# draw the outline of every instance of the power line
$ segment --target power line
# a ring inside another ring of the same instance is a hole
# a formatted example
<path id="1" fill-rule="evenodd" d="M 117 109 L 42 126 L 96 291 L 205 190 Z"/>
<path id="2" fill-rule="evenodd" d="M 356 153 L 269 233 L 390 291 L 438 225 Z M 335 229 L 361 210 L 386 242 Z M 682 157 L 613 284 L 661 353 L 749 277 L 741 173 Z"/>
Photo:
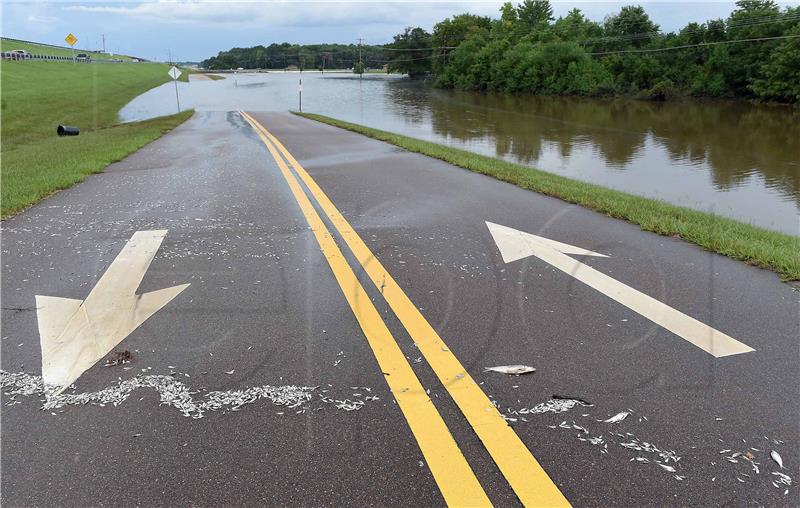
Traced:
<path id="1" fill-rule="evenodd" d="M 742 28 L 764 24 L 800 21 L 800 12 L 791 14 L 787 12 L 754 17 L 737 23 L 728 24 L 723 20 L 723 27 L 710 27 L 694 29 L 681 32 L 666 32 L 662 30 L 611 36 L 603 36 L 577 41 L 583 44 L 589 42 L 598 42 L 619 40 L 620 41 L 632 39 L 652 37 L 660 35 L 667 36 L 671 34 L 678 35 L 686 35 L 716 30 L 726 30 Z M 538 28 L 516 32 L 516 35 L 523 36 L 529 35 L 539 32 L 548 32 L 557 34 L 577 28 L 573 26 L 557 26 L 553 23 L 547 25 L 544 29 Z M 507 38 L 512 33 L 508 32 L 501 33 L 489 33 L 477 35 L 488 40 Z M 594 24 L 601 29 L 604 24 L 583 18 L 587 21 Z M 560 20 L 567 19 L 561 16 Z"/>
<path id="2" fill-rule="evenodd" d="M 614 36 L 595 37 L 581 41 L 582 44 L 599 42 L 616 41 L 628 41 L 652 37 L 660 35 L 664 36 L 673 35 L 679 36 L 699 34 L 721 30 L 730 30 L 762 25 L 767 24 L 800 21 L 800 11 L 799 13 L 783 15 L 767 20 L 755 20 L 733 24 L 725 24 L 724 21 L 722 26 L 709 26 L 675 32 L 666 32 L 660 31 L 644 32 Z"/>
<path id="3" fill-rule="evenodd" d="M 378 48 L 385 51 L 425 51 L 441 49 L 454 49 L 458 46 L 443 46 L 439 47 L 419 48 L 390 48 L 383 46 L 371 46 L 371 48 Z"/>
<path id="4" fill-rule="evenodd" d="M 671 47 L 647 49 L 635 49 L 588 53 L 589 55 L 596 56 L 623 53 L 644 53 L 661 52 L 694 47 L 708 46 L 724 44 L 729 44 L 743 42 L 750 42 L 785 39 L 799 38 L 800 34 L 798 35 L 791 35 L 768 37 L 735 40 L 729 41 L 717 41 L 683 45 Z"/>

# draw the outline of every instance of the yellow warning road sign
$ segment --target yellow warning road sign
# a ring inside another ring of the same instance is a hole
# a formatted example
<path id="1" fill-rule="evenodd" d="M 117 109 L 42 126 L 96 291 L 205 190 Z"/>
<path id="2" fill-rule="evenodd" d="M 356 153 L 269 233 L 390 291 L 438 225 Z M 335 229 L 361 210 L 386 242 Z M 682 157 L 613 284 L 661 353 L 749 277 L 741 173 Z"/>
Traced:
<path id="1" fill-rule="evenodd" d="M 66 36 L 65 40 L 70 46 L 74 46 L 78 39 L 72 34 L 71 33 Z"/>

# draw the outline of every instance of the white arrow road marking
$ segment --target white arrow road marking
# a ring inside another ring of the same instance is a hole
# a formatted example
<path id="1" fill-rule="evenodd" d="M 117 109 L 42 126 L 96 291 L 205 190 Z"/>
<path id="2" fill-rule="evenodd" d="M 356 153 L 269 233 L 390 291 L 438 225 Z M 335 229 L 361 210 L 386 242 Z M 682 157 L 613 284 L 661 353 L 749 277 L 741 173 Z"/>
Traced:
<path id="1" fill-rule="evenodd" d="M 487 226 L 499 249 L 504 262 L 508 263 L 530 256 L 535 256 L 602 293 L 707 352 L 718 358 L 743 353 L 752 352 L 754 349 L 719 331 L 641 292 L 634 289 L 591 267 L 572 258 L 566 254 L 606 257 L 608 256 L 551 240 L 486 221 Z"/>
<path id="2" fill-rule="evenodd" d="M 135 329 L 190 285 L 184 284 L 139 295 L 135 293 L 164 238 L 168 230 L 137 231 L 126 244 L 89 294 L 85 300 L 36 295 L 38 323 L 42 354 L 42 376 L 45 383 L 62 387 L 56 393 L 63 391 Z"/>

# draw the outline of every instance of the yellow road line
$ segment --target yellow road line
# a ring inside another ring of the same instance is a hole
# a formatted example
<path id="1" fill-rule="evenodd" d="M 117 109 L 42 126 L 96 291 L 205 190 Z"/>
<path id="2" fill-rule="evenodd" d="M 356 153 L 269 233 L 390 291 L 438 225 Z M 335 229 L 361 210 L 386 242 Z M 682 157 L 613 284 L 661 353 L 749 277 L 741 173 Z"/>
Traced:
<path id="1" fill-rule="evenodd" d="M 524 506 L 570 506 L 566 499 L 525 445 L 503 418 L 489 399 L 410 299 L 317 184 L 278 139 L 257 122 L 253 120 L 282 153 L 294 168 L 375 285 L 382 288 L 383 296 L 454 400 L 476 433 Z"/>
<path id="2" fill-rule="evenodd" d="M 316 238 L 322 252 L 328 262 L 339 285 L 370 345 L 387 382 L 411 429 L 446 502 L 451 506 L 491 506 L 491 503 L 452 436 L 374 305 L 299 183 L 271 142 L 259 129 L 257 122 L 245 113 L 240 111 L 243 117 L 250 123 L 261 138 L 279 167 Z"/>

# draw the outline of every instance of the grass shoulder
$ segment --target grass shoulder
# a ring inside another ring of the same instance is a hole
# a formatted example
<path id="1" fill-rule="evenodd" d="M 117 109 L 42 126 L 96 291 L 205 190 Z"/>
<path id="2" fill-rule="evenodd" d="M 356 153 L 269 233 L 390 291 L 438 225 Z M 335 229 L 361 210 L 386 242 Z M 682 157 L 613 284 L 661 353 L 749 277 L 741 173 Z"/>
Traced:
<path id="1" fill-rule="evenodd" d="M 145 121 L 119 124 L 118 111 L 136 96 L 169 80 L 167 64 L 87 64 L 75 65 L 68 63 L 26 61 L 22 62 L 4 62 L 0 74 L 2 117 L 0 148 L 3 163 L 0 167 L 0 212 L 4 218 L 25 208 L 58 190 L 64 189 L 81 181 L 89 174 L 100 172 L 109 164 L 123 158 L 177 126 L 192 115 L 192 111 Z M 56 127 L 60 124 L 79 126 L 80 136 L 62 138 L 56 137 Z"/>
<path id="2" fill-rule="evenodd" d="M 56 192 L 70 187 L 84 180 L 88 175 L 101 172 L 110 164 L 123 159 L 140 148 L 165 134 L 192 116 L 193 110 L 144 121 L 121 124 L 83 133 L 76 137 L 59 138 L 23 146 L 3 154 L 2 167 L 0 174 L 1 183 L 0 198 L 3 218 L 18 212 Z"/>
<path id="3" fill-rule="evenodd" d="M 310 113 L 293 112 L 297 115 L 362 134 L 414 152 L 445 161 L 459 167 L 490 176 L 517 186 L 583 206 L 611 217 L 625 220 L 638 225 L 644 230 L 667 236 L 679 237 L 713 252 L 776 272 L 784 281 L 800 280 L 800 238 L 746 224 L 730 219 L 674 205 L 658 200 L 633 195 L 592 184 L 571 179 L 526 166 L 435 143 Z"/>

